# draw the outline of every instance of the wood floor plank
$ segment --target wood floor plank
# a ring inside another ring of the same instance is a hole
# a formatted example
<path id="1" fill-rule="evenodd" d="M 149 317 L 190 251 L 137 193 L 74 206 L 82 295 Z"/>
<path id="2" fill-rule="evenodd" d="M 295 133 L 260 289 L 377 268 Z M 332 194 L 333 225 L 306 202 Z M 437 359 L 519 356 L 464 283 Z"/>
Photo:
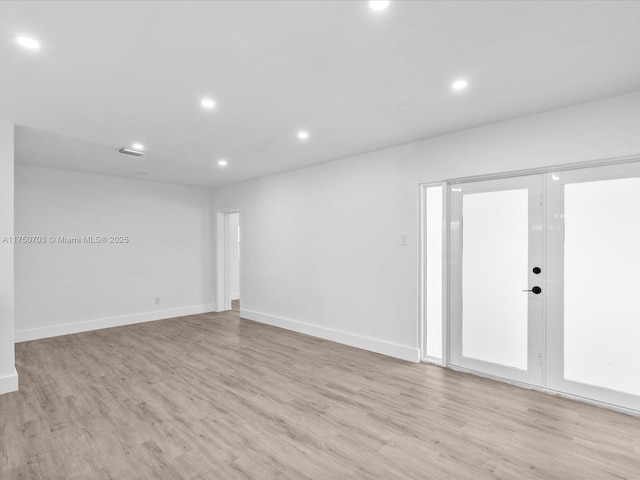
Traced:
<path id="1" fill-rule="evenodd" d="M 20 376 L 20 392 L 0 396 L 0 479 L 36 479 L 338 479 L 640 479 L 640 418 L 425 364 L 416 365 L 241 319 L 236 304 L 232 312 L 205 314 L 16 344 L 16 361 Z"/>

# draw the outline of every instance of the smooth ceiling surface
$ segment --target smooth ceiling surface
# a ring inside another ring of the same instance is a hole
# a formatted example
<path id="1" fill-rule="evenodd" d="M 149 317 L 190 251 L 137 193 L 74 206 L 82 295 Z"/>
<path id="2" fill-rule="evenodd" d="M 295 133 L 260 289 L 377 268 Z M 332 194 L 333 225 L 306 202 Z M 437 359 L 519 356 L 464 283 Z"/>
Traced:
<path id="1" fill-rule="evenodd" d="M 640 89 L 640 2 L 482 2 L 393 1 L 386 12 L 371 12 L 366 1 L 68 2 L 0 2 L 0 116 L 18 125 L 16 144 L 18 162 L 133 177 L 164 181 L 213 187 L 228 184 L 475 126 Z M 139 159 L 118 155 L 114 149 L 137 141 L 144 143 L 150 153 Z M 42 42 L 39 52 L 24 51 L 12 39 L 17 35 L 31 35 Z M 450 83 L 461 76 L 471 83 L 466 92 L 452 93 Z M 212 96 L 219 106 L 207 112 L 198 105 L 203 96 Z M 297 130 L 307 128 L 312 138 L 303 144 L 296 137 Z M 217 168 L 218 158 L 229 160 L 227 169 Z"/>

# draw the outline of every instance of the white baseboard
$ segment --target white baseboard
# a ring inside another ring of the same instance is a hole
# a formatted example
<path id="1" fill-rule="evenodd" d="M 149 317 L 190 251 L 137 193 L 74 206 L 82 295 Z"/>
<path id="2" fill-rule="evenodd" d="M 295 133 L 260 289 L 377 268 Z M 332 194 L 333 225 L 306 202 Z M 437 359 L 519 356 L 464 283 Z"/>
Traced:
<path id="1" fill-rule="evenodd" d="M 416 363 L 420 361 L 419 349 L 413 347 L 405 346 L 357 335 L 302 322 L 279 317 L 249 310 L 240 309 L 240 317 L 266 324 L 321 338 L 365 350 Z"/>
<path id="2" fill-rule="evenodd" d="M 0 377 L 0 394 L 10 393 L 18 390 L 18 374 L 14 367 L 14 373 L 12 374 Z"/>
<path id="3" fill-rule="evenodd" d="M 104 318 L 71 323 L 61 324 L 43 327 L 19 330 L 15 330 L 15 341 L 16 343 L 58 336 L 114 327 L 184 316 L 211 312 L 215 310 L 213 304 L 205 304 L 158 311 L 140 313 L 115 317 Z"/>

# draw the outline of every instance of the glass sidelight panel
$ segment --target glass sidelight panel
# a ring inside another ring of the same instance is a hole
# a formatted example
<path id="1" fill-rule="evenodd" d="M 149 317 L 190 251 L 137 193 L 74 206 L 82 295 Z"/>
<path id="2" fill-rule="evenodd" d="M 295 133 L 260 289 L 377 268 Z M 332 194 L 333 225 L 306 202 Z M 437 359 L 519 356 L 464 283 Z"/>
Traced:
<path id="1" fill-rule="evenodd" d="M 426 187 L 426 265 L 425 286 L 426 290 L 425 299 L 426 333 L 425 347 L 427 356 L 436 359 L 442 359 L 443 285 L 443 199 L 444 189 L 442 185 Z"/>
<path id="2" fill-rule="evenodd" d="M 564 379 L 636 395 L 640 395 L 640 311 L 638 275 L 640 264 L 640 178 L 624 178 L 618 179 L 566 184 L 564 188 Z"/>
<path id="3" fill-rule="evenodd" d="M 521 291 L 528 286 L 528 240 L 529 232 L 528 199 L 529 194 L 527 188 L 464 194 L 462 208 L 462 356 L 523 370 L 527 370 L 528 352 L 528 294 Z"/>

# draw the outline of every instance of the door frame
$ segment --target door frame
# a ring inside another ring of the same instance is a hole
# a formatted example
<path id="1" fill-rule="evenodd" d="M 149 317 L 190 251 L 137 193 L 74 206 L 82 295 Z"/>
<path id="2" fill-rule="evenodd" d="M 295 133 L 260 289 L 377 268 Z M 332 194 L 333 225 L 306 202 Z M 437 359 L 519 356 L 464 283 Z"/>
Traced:
<path id="1" fill-rule="evenodd" d="M 228 207 L 215 210 L 215 234 L 216 244 L 215 267 L 215 311 L 220 312 L 227 311 L 232 309 L 230 294 L 229 269 L 229 214 L 239 214 L 239 224 L 242 225 L 242 216 L 240 207 Z M 239 274 L 240 296 L 242 299 L 242 258 L 243 260 L 242 248 L 243 242 L 241 241 L 239 246 L 240 250 L 240 270 Z"/>
<path id="2" fill-rule="evenodd" d="M 562 397 L 581 401 L 633 415 L 640 415 L 640 411 L 548 388 L 531 385 L 469 370 L 462 367 L 453 366 L 450 362 L 450 319 L 451 263 L 449 227 L 451 220 L 449 187 L 453 184 L 539 174 L 545 175 L 563 171 L 640 162 L 640 154 L 636 154 L 555 165 L 550 165 L 532 168 L 463 177 L 452 178 L 434 182 L 426 182 L 418 184 L 418 253 L 419 260 L 418 277 L 418 310 L 417 329 L 419 336 L 420 357 L 422 362 L 437 364 L 449 369 L 471 373 L 475 375 L 517 385 L 526 388 L 556 394 Z M 434 358 L 426 356 L 426 312 L 425 308 L 426 292 L 426 188 L 438 185 L 443 185 L 443 274 L 442 342 L 442 358 Z M 543 355 L 546 362 L 548 345 L 546 329 L 544 333 L 545 342 Z"/>

